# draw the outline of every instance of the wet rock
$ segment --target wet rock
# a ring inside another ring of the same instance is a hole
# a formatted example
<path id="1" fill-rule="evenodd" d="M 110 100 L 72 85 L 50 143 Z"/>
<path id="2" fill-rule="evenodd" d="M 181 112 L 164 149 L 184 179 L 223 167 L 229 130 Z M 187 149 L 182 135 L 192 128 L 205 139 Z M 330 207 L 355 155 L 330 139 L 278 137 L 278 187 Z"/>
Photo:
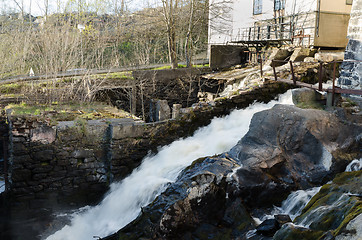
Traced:
<path id="1" fill-rule="evenodd" d="M 360 213 L 360 208 L 362 205 L 362 200 L 359 196 L 362 192 L 361 185 L 362 187 L 362 171 L 358 171 L 354 172 L 347 172 L 340 174 L 338 174 L 331 184 L 327 184 L 322 187 L 318 194 L 314 196 L 308 204 L 303 210 L 301 215 L 296 218 L 294 222 L 299 225 L 308 225 L 311 230 L 327 232 L 327 231 L 332 230 L 336 233 L 342 232 L 346 225 L 350 221 Z"/>
<path id="2" fill-rule="evenodd" d="M 247 188 L 250 181 L 255 178 L 254 185 L 263 184 L 268 179 L 270 186 L 268 187 L 270 190 L 279 188 L 272 185 L 274 183 L 278 186 L 285 184 L 289 186 L 296 186 L 304 189 L 325 183 L 326 181 L 330 180 L 330 176 L 344 169 L 350 157 L 335 154 L 335 149 L 341 149 L 348 148 L 357 142 L 357 133 L 362 131 L 359 126 L 347 126 L 343 124 L 332 114 L 318 110 L 306 110 L 298 108 L 294 106 L 280 105 L 276 105 L 270 110 L 263 111 L 255 114 L 251 122 L 249 131 L 230 152 L 231 157 L 237 159 L 243 164 L 243 168 L 238 170 L 236 175 L 237 181 L 239 186 Z M 273 195 L 272 191 L 265 194 Z M 360 154 L 356 148 L 356 154 Z"/>
<path id="3" fill-rule="evenodd" d="M 279 222 L 275 219 L 268 219 L 264 221 L 256 228 L 257 232 L 267 236 L 273 236 L 275 232 L 279 230 L 280 228 Z"/>
<path id="4" fill-rule="evenodd" d="M 298 239 L 318 239 L 323 235 L 323 231 L 314 231 L 303 227 L 297 226 L 291 223 L 286 223 L 288 224 L 284 224 L 280 230 L 276 232 L 274 236 L 273 235 L 273 240 L 279 240 Z"/>
<path id="5" fill-rule="evenodd" d="M 358 240 L 362 239 L 362 214 L 359 214 L 358 216 L 348 223 L 348 224 L 343 232 L 337 236 L 336 236 L 335 240 Z"/>
<path id="6" fill-rule="evenodd" d="M 278 222 L 280 225 L 281 226 L 286 223 L 291 222 L 292 222 L 292 221 L 289 215 L 281 214 L 277 214 L 279 215 L 274 215 L 274 217 Z"/>

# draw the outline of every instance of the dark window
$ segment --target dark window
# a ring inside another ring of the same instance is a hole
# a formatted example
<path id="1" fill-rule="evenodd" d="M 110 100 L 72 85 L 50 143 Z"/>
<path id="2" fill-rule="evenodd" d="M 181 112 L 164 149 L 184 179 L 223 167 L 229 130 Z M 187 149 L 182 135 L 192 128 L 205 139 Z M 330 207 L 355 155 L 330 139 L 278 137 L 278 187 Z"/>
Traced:
<path id="1" fill-rule="evenodd" d="M 346 0 L 346 5 L 352 5 L 353 1 L 354 0 Z"/>
<path id="2" fill-rule="evenodd" d="M 262 12 L 262 0 L 254 0 L 254 6 L 253 13 L 254 15 L 261 14 Z"/>
<path id="3" fill-rule="evenodd" d="M 285 9 L 285 0 L 274 0 L 274 10 L 276 11 L 280 10 Z"/>

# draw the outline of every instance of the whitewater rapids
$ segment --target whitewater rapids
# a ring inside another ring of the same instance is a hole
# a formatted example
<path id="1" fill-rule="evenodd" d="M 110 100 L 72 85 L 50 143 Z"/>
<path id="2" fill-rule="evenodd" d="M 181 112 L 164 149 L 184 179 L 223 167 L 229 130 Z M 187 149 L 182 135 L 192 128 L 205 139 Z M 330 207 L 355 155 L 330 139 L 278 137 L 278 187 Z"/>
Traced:
<path id="1" fill-rule="evenodd" d="M 47 240 L 91 240 L 94 236 L 101 237 L 105 237 L 119 230 L 137 217 L 141 211 L 141 207 L 148 205 L 151 202 L 166 188 L 166 184 L 170 182 L 174 182 L 181 171 L 195 160 L 201 157 L 210 156 L 228 151 L 248 132 L 251 119 L 254 113 L 271 108 L 276 104 L 292 104 L 291 90 L 280 96 L 279 101 L 272 101 L 267 104 L 256 103 L 243 110 L 235 110 L 229 115 L 223 118 L 216 118 L 207 126 L 200 129 L 191 137 L 184 139 L 178 140 L 167 146 L 161 148 L 156 155 L 146 157 L 140 166 L 132 172 L 132 174 L 120 182 L 113 183 L 110 190 L 100 204 L 94 207 L 90 207 L 84 212 L 72 216 L 71 223 L 47 238 Z"/>

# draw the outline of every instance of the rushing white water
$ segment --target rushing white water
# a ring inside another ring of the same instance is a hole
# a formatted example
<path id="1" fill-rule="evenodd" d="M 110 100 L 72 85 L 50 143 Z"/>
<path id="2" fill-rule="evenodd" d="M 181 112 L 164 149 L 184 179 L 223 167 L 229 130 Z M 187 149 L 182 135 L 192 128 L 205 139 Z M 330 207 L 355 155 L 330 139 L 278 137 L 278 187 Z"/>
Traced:
<path id="1" fill-rule="evenodd" d="M 254 113 L 270 108 L 277 103 L 284 104 L 292 104 L 291 96 L 291 92 L 289 92 L 281 96 L 279 101 L 273 101 L 267 104 L 262 104 L 258 103 L 251 106 L 244 110 L 235 110 L 229 115 L 223 118 L 216 118 L 212 120 L 211 124 L 199 130 L 191 137 L 176 141 L 169 145 L 160 149 L 158 155 L 146 157 L 140 167 L 134 170 L 132 174 L 119 183 L 113 183 L 109 192 L 101 203 L 83 213 L 73 216 L 71 223 L 46 239 L 51 240 L 69 240 L 73 239 L 82 240 L 88 240 L 96 236 L 104 237 L 120 229 L 137 217 L 141 210 L 141 207 L 145 206 L 155 199 L 165 188 L 166 183 L 175 181 L 180 172 L 198 158 L 218 154 L 227 151 L 237 143 L 247 132 L 249 128 L 250 121 Z"/>
<path id="2" fill-rule="evenodd" d="M 283 201 L 280 211 L 280 212 L 284 214 L 288 214 L 293 221 L 297 216 L 299 216 L 300 215 L 303 209 L 308 203 L 314 195 L 316 195 L 319 191 L 321 187 L 316 187 L 306 190 L 299 190 L 291 193 L 285 201 Z"/>
<path id="3" fill-rule="evenodd" d="M 298 216 L 300 215 L 303 209 L 308 203 L 312 198 L 312 197 L 318 193 L 321 187 L 315 187 L 310 189 L 304 190 L 298 190 L 291 193 L 287 198 L 287 199 L 283 201 L 281 207 L 274 207 L 270 214 L 262 216 L 261 218 L 257 218 L 255 217 L 253 218 L 257 225 L 261 224 L 264 220 L 275 218 L 274 217 L 274 215 L 281 214 L 289 215 L 291 219 L 292 220 L 293 220 Z"/>
<path id="4" fill-rule="evenodd" d="M 347 165 L 349 166 L 347 166 L 345 171 L 348 172 L 357 171 L 362 170 L 362 158 L 358 159 L 356 159 L 352 161 L 352 162 Z"/>
<path id="5" fill-rule="evenodd" d="M 5 183 L 1 178 L 0 181 L 0 193 L 5 191 Z"/>
<path id="6" fill-rule="evenodd" d="M 332 166 L 332 155 L 324 146 L 323 148 L 322 159 L 322 163 L 325 168 L 325 169 L 329 171 L 331 166 Z"/>

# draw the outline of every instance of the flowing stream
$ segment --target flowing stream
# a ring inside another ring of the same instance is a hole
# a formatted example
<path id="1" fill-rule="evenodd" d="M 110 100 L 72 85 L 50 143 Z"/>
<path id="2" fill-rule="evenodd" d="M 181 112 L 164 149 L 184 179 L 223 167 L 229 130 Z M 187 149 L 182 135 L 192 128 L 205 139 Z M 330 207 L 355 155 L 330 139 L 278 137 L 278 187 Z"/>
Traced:
<path id="1" fill-rule="evenodd" d="M 207 126 L 200 129 L 191 137 L 175 141 L 171 144 L 160 149 L 157 155 L 146 157 L 138 168 L 133 171 L 131 175 L 120 182 L 113 183 L 110 190 L 100 204 L 94 207 L 87 208 L 84 212 L 72 215 L 71 223 L 47 238 L 49 240 L 69 240 L 73 239 L 82 240 L 90 240 L 95 236 L 100 237 L 104 237 L 113 233 L 126 225 L 137 217 L 141 211 L 141 207 L 145 206 L 154 200 L 157 195 L 164 191 L 167 183 L 175 181 L 180 172 L 198 158 L 222 153 L 229 150 L 247 133 L 251 119 L 254 113 L 268 109 L 277 104 L 292 104 L 291 95 L 291 91 L 280 96 L 279 101 L 272 101 L 267 104 L 256 103 L 243 110 L 235 110 L 229 115 L 223 118 L 216 118 Z"/>

